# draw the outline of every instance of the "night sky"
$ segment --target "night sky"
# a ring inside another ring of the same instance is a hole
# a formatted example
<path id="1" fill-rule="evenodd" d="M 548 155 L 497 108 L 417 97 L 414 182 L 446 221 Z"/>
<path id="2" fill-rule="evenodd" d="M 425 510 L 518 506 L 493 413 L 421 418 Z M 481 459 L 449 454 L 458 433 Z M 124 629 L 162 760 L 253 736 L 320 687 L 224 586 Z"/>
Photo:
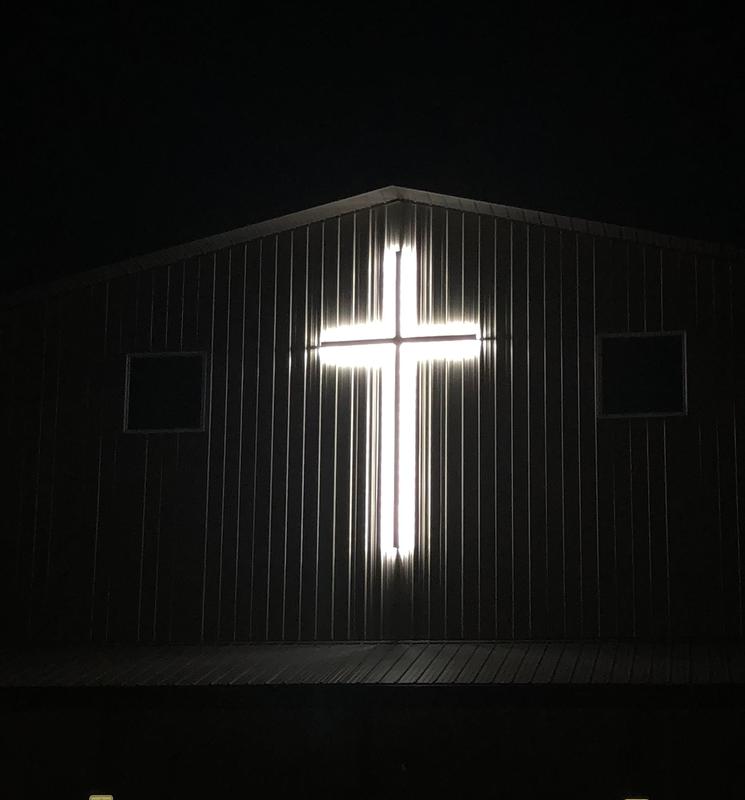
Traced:
<path id="1" fill-rule="evenodd" d="M 274 2 L 269 12 L 234 15 L 210 4 L 201 11 L 86 11 L 85 15 L 36 10 L 6 34 L 6 194 L 8 201 L 2 289 L 9 290 L 391 184 L 527 207 L 745 246 L 745 68 L 743 27 L 690 10 L 667 15 L 648 6 L 643 16 L 563 16 L 563 5 L 551 14 L 522 3 L 519 10 L 493 5 L 493 16 L 456 4 L 354 5 L 303 9 Z"/>

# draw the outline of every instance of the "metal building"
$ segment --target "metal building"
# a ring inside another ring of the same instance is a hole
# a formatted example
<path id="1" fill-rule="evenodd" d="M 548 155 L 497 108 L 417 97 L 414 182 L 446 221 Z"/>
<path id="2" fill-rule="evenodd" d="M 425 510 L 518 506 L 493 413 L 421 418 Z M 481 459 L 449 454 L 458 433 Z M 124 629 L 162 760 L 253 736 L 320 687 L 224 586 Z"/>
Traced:
<path id="1" fill-rule="evenodd" d="M 742 459 L 744 255 L 723 247 L 485 203 L 390 187 L 7 296 L 2 305 L 4 498 L 3 575 L 5 628 L 15 640 L 121 642 L 329 641 L 398 638 L 467 640 L 616 638 L 743 637 Z M 410 270 L 415 323 L 472 325 L 477 351 L 464 358 L 435 355 L 418 360 L 405 425 L 413 454 L 407 480 L 389 477 L 397 458 L 385 454 L 386 370 L 371 362 L 352 368 L 323 358 L 322 331 L 369 325 L 386 316 L 384 283 L 395 286 L 396 257 L 401 276 Z M 603 413 L 601 349 L 615 334 L 667 334 L 683 345 L 684 406 L 663 414 Z M 200 357 L 203 403 L 192 429 L 128 430 L 129 380 L 144 354 L 176 354 Z M 410 552 L 391 557 L 391 506 L 408 498 Z"/>
<path id="2" fill-rule="evenodd" d="M 745 679 L 742 521 L 744 252 L 620 227 L 395 187 L 390 187 L 15 293 L 0 300 L 2 479 L 0 703 L 5 731 L 3 780 L 15 773 L 26 791 L 64 785 L 76 796 L 116 788 L 116 796 L 181 795 L 245 787 L 265 796 L 320 791 L 362 797 L 498 793 L 525 796 L 627 797 L 742 796 L 745 786 L 740 750 Z"/>

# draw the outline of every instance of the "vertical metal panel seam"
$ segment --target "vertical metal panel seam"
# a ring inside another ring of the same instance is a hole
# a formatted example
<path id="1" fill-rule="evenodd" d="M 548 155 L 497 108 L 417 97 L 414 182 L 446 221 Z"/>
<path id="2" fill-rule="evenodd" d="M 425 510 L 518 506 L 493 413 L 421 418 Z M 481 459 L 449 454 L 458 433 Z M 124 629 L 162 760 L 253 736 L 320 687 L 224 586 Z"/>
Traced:
<path id="1" fill-rule="evenodd" d="M 660 316 L 660 330 L 665 331 L 664 316 L 664 275 L 663 252 L 660 248 L 658 251 L 658 256 L 660 280 L 659 286 L 660 294 L 660 306 L 659 310 Z M 677 253 L 677 259 L 676 272 L 679 272 L 680 253 Z"/>
<path id="2" fill-rule="evenodd" d="M 201 291 L 201 257 L 197 257 L 195 264 L 196 272 L 196 293 L 197 307 L 195 315 L 195 329 L 194 336 L 195 340 L 199 340 L 199 326 L 200 316 L 198 312 L 198 304 Z"/>
<path id="3" fill-rule="evenodd" d="M 741 542 L 742 536 L 740 516 L 740 490 L 737 439 L 737 414 L 736 403 L 734 400 L 732 404 L 733 422 L 734 466 L 735 496 L 735 513 L 737 540 L 738 568 L 738 589 L 739 611 L 739 636 L 743 637 L 743 586 L 742 563 L 742 546 Z"/>
<path id="4" fill-rule="evenodd" d="M 363 639 L 367 638 L 369 590 L 369 551 L 372 532 L 370 528 L 369 509 L 373 507 L 371 499 L 370 482 L 370 461 L 371 455 L 368 451 L 365 462 L 365 496 L 366 500 L 365 519 L 365 541 L 363 557 L 364 564 L 363 581 L 363 600 L 362 631 Z M 366 306 L 367 320 L 371 321 L 375 317 L 372 301 L 373 266 L 372 261 L 373 234 L 372 219 L 372 209 L 367 209 L 368 243 L 367 261 L 369 277 L 366 288 Z M 370 414 L 372 377 L 366 383 L 366 403 L 365 434 L 368 450 L 371 449 L 371 425 Z"/>
<path id="5" fill-rule="evenodd" d="M 370 451 L 367 463 L 370 474 L 369 486 L 370 490 L 370 509 L 366 516 L 369 535 L 367 554 L 368 565 L 366 590 L 368 594 L 368 599 L 366 604 L 365 635 L 367 635 L 368 625 L 376 620 L 374 614 L 378 613 L 376 633 L 381 636 L 382 606 L 382 560 L 379 548 L 380 538 L 377 511 L 379 507 L 379 479 L 380 475 L 378 454 L 379 450 L 379 394 L 380 382 L 378 372 L 369 382 L 369 409 L 368 424 Z M 371 209 L 369 216 L 369 263 L 372 276 L 376 276 L 367 284 L 371 302 L 370 313 L 374 317 L 382 313 L 382 271 L 382 261 L 379 257 L 378 242 L 378 211 L 374 215 Z"/>
<path id="6" fill-rule="evenodd" d="M 618 559 L 618 548 L 617 513 L 616 486 L 617 480 L 615 459 L 611 459 L 611 486 L 612 490 L 611 501 L 612 523 L 613 547 L 613 576 L 615 607 L 614 621 L 615 627 L 615 636 L 618 637 L 620 633 L 620 599 L 618 575 L 617 569 Z"/>
<path id="7" fill-rule="evenodd" d="M 382 635 L 383 615 L 384 610 L 383 601 L 384 584 L 383 579 L 383 555 L 380 548 L 380 527 L 378 523 L 379 517 L 380 499 L 379 484 L 381 471 L 379 454 L 380 450 L 380 399 L 382 378 L 378 370 L 376 374 L 372 389 L 371 413 L 372 445 L 372 494 L 374 501 L 371 505 L 371 529 L 375 534 L 375 540 L 371 548 L 372 555 L 371 560 L 372 572 L 378 583 L 378 596 L 375 600 L 378 614 L 378 623 L 377 627 L 378 635 Z"/>
<path id="8" fill-rule="evenodd" d="M 735 521 L 736 533 L 738 592 L 738 632 L 742 639 L 744 631 L 743 606 L 743 585 L 741 531 L 740 512 L 740 493 L 737 436 L 737 401 L 733 399 L 732 406 L 733 434 L 733 449 Z M 733 274 L 732 262 L 728 265 L 730 336 L 735 342 L 734 297 Z M 730 353 L 731 361 L 734 356 Z M 733 370 L 737 367 L 733 363 Z"/>
<path id="9" fill-rule="evenodd" d="M 144 278 L 143 273 L 138 271 L 134 277 L 135 288 L 134 295 L 135 304 L 134 305 L 134 327 L 135 331 L 138 331 L 140 327 L 140 300 L 141 288 Z M 133 335 L 130 331 L 130 337 Z"/>
<path id="10" fill-rule="evenodd" d="M 308 282 L 309 260 L 310 227 L 308 224 L 305 228 L 305 269 L 304 292 L 304 337 L 302 399 L 302 445 L 301 449 L 300 510 L 299 551 L 297 625 L 298 640 L 302 635 L 303 587 L 303 571 L 305 512 L 305 495 L 306 473 L 305 463 L 306 443 L 306 419 L 308 376 L 308 353 L 307 346 L 310 341 L 308 327 Z"/>
<path id="11" fill-rule="evenodd" d="M 319 363 L 318 368 L 318 422 L 316 496 L 316 531 L 315 554 L 314 587 L 314 640 L 318 640 L 318 575 L 320 540 L 321 459 L 322 425 L 323 420 L 322 407 L 322 395 L 324 371 L 323 365 Z M 325 252 L 326 246 L 325 219 L 321 224 L 320 282 L 319 307 L 319 333 L 324 326 L 325 306 L 324 300 L 325 294 Z"/>
<path id="12" fill-rule="evenodd" d="M 258 266 L 257 317 L 256 368 L 255 402 L 254 417 L 254 435 L 253 440 L 254 450 L 252 484 L 252 513 L 251 536 L 250 575 L 249 607 L 248 611 L 249 625 L 249 639 L 253 639 L 253 612 L 255 593 L 255 559 L 257 491 L 258 443 L 259 421 L 260 381 L 261 372 L 260 367 L 260 360 L 262 317 L 263 250 L 263 238 L 259 242 Z"/>
<path id="13" fill-rule="evenodd" d="M 142 499 L 140 557 L 139 562 L 138 585 L 137 621 L 136 632 L 136 640 L 139 644 L 141 640 L 142 602 L 145 543 L 145 530 L 147 499 L 147 478 L 149 455 L 149 447 L 150 435 L 145 435 L 144 461 L 143 468 L 143 484 L 141 497 Z"/>
<path id="14" fill-rule="evenodd" d="M 646 504 L 647 524 L 648 552 L 648 570 L 649 592 L 649 626 L 648 630 L 652 628 L 654 621 L 654 604 L 653 577 L 654 573 L 653 566 L 652 535 L 651 492 L 651 470 L 649 436 L 649 420 L 645 418 L 645 445 L 647 500 Z"/>
<path id="15" fill-rule="evenodd" d="M 717 512 L 717 527 L 720 553 L 719 564 L 720 600 L 719 604 L 720 610 L 720 618 L 724 621 L 725 601 L 726 597 L 725 592 L 725 563 L 724 538 L 722 520 L 721 475 L 720 446 L 720 427 L 718 415 L 714 418 L 715 441 L 715 460 L 716 466 L 715 470 L 716 490 Z M 726 628 L 719 633 L 728 634 Z"/>
<path id="16" fill-rule="evenodd" d="M 592 326 L 593 336 L 593 417 L 594 455 L 594 492 L 595 514 L 595 539 L 596 595 L 596 635 L 601 636 L 600 622 L 601 618 L 601 588 L 600 551 L 600 521 L 599 496 L 598 445 L 598 425 L 597 410 L 598 406 L 597 343 L 597 298 L 596 294 L 597 238 L 593 236 L 592 241 L 592 293 L 593 315 Z"/>
<path id="17" fill-rule="evenodd" d="M 185 260 L 182 265 L 181 297 L 180 298 L 180 316 L 179 339 L 179 350 L 183 351 L 183 338 L 184 316 L 185 294 L 186 273 L 187 265 Z M 178 436 L 177 441 L 178 443 Z"/>
<path id="18" fill-rule="evenodd" d="M 549 578 L 549 522 L 548 477 L 548 393 L 547 370 L 547 352 L 548 340 L 547 329 L 546 276 L 547 254 L 547 236 L 544 228 L 542 239 L 542 317 L 543 343 L 542 361 L 543 379 L 543 415 L 544 497 L 544 563 L 546 583 L 546 589 L 544 599 L 544 618 L 548 620 L 549 594 L 548 582 Z"/>
<path id="19" fill-rule="evenodd" d="M 95 602 L 98 562 L 98 552 L 100 528 L 100 511 L 102 464 L 103 430 L 103 422 L 105 402 L 99 395 L 98 436 L 99 442 L 98 453 L 96 499 L 96 508 L 94 530 L 94 541 L 91 586 L 89 630 L 89 639 L 94 640 L 94 624 Z M 110 284 L 106 281 L 105 286 L 104 321 L 102 335 L 103 349 L 103 358 L 107 356 L 106 337 L 108 326 L 109 302 L 109 294 Z"/>
<path id="20" fill-rule="evenodd" d="M 183 333 L 185 310 L 185 295 L 187 263 L 185 259 L 182 263 L 182 271 L 181 290 L 179 304 L 179 351 L 183 352 Z M 175 581 L 176 571 L 172 568 L 170 572 L 169 591 L 168 632 L 168 641 L 171 642 L 173 638 L 174 608 L 175 590 Z M 174 467 L 177 471 L 180 466 L 180 453 L 181 433 L 175 433 L 175 463 Z M 197 285 L 199 281 L 199 271 L 197 271 Z"/>
<path id="21" fill-rule="evenodd" d="M 227 449 L 228 408 L 230 361 L 231 292 L 232 286 L 232 248 L 228 248 L 227 277 L 227 288 L 225 332 L 225 365 L 224 388 L 223 417 L 222 464 L 221 477 L 220 526 L 218 568 L 218 579 L 216 619 L 216 636 L 220 638 L 222 614 L 223 557 L 225 518 L 225 504 Z"/>
<path id="22" fill-rule="evenodd" d="M 350 374 L 350 387 L 351 391 L 349 423 L 350 427 L 349 460 L 349 485 L 347 531 L 348 536 L 347 555 L 347 581 L 346 614 L 347 618 L 346 635 L 348 641 L 351 637 L 352 591 L 352 566 L 353 550 L 352 546 L 355 516 L 354 514 L 356 490 L 356 454 L 355 439 L 357 423 L 356 392 L 357 369 L 351 369 Z"/>
<path id="23" fill-rule="evenodd" d="M 634 494 L 633 490 L 634 484 L 633 478 L 634 474 L 633 463 L 632 428 L 631 419 L 627 423 L 628 458 L 629 472 L 628 478 L 629 490 L 629 514 L 631 554 L 631 573 L 632 595 L 632 634 L 635 638 L 637 634 L 637 585 L 635 549 L 634 524 Z"/>
<path id="24" fill-rule="evenodd" d="M 625 263 L 626 279 L 625 283 L 626 295 L 626 329 L 628 333 L 631 329 L 631 325 L 630 321 L 631 317 L 630 306 L 630 247 L 629 243 L 625 241 L 624 253 L 625 251 Z"/>
<path id="25" fill-rule="evenodd" d="M 562 240 L 565 235 L 564 231 L 559 231 L 559 317 L 560 387 L 560 431 L 561 489 L 561 520 L 562 542 L 562 612 L 563 636 L 566 637 L 567 631 L 566 548 L 566 515 L 565 510 L 566 504 L 565 481 L 564 414 L 564 334 L 563 301 L 564 265 Z"/>
<path id="26" fill-rule="evenodd" d="M 28 532 L 23 525 L 23 512 L 27 463 L 31 461 L 32 455 L 29 449 L 20 451 L 20 462 L 17 466 L 19 476 L 16 512 L 16 522 L 15 539 L 16 545 L 12 595 L 14 599 L 14 606 L 18 609 L 19 617 L 26 612 L 20 610 L 20 599 L 23 595 L 22 582 L 22 542 L 26 537 Z M 11 343 L 12 362 L 7 368 L 10 372 L 13 387 L 9 390 L 6 408 L 5 430 L 9 433 L 14 426 L 14 417 L 19 409 L 19 394 L 18 389 L 19 377 L 19 354 L 21 335 L 20 326 L 22 313 L 20 309 L 14 309 L 8 313 L 8 317 L 11 321 L 9 327 L 12 332 L 9 338 Z"/>
<path id="27" fill-rule="evenodd" d="M 666 581 L 666 634 L 669 638 L 672 634 L 671 569 L 669 502 L 669 495 L 667 453 L 667 420 L 663 419 L 662 425 L 663 431 L 663 456 L 664 496 L 665 536 L 665 559 Z M 660 329 L 665 331 L 664 308 L 664 272 L 662 258 L 662 251 L 660 250 Z M 680 272 L 680 252 L 676 258 L 676 273 Z"/>
<path id="28" fill-rule="evenodd" d="M 481 561 L 482 528 L 481 519 L 481 485 L 482 481 L 481 468 L 481 377 L 482 371 L 481 366 L 485 353 L 482 345 L 479 356 L 479 384 L 477 392 L 477 471 L 478 477 L 476 489 L 477 495 L 476 505 L 477 509 L 477 533 L 476 537 L 477 555 L 477 591 L 476 626 L 477 638 L 481 639 L 481 624 L 482 620 L 481 609 L 482 586 L 481 581 L 482 566 Z M 481 240 L 481 229 L 482 217 L 478 214 L 477 219 L 477 288 L 476 311 L 480 335 L 483 335 L 483 323 L 481 319 L 481 269 L 482 263 Z"/>
<path id="29" fill-rule="evenodd" d="M 446 638 L 448 630 L 448 601 L 449 597 L 448 586 L 448 499 L 450 479 L 448 467 L 448 444 L 449 434 L 447 424 L 448 417 L 449 385 L 449 365 L 445 360 L 444 369 L 444 407 L 441 403 L 441 413 L 440 428 L 443 433 L 441 437 L 441 449 L 444 440 L 444 456 L 441 451 L 440 464 L 444 466 L 444 481 L 440 479 L 443 510 L 443 523 L 441 529 L 441 538 L 443 545 L 443 556 L 440 561 L 441 581 L 443 596 L 443 631 Z M 450 267 L 449 252 L 449 223 L 450 219 L 448 210 L 445 214 L 445 231 L 444 254 L 445 261 L 444 276 L 444 306 L 446 323 L 450 321 L 449 271 Z"/>
<path id="30" fill-rule="evenodd" d="M 59 298 L 57 302 L 59 328 L 58 328 L 56 373 L 55 384 L 55 396 L 54 417 L 52 433 L 52 452 L 50 472 L 51 476 L 48 521 L 49 526 L 47 543 L 46 566 L 44 585 L 44 595 L 45 603 L 49 604 L 49 584 L 51 569 L 51 561 L 54 527 L 54 504 L 56 487 L 57 447 L 58 422 L 59 416 L 60 372 L 63 336 L 62 329 L 62 308 L 65 298 Z"/>
<path id="31" fill-rule="evenodd" d="M 352 267 L 351 278 L 352 282 L 351 291 L 351 299 L 352 307 L 351 320 L 353 324 L 358 324 L 360 312 L 357 301 L 357 273 L 359 256 L 357 239 L 358 231 L 358 221 L 360 214 L 359 210 L 352 213 L 352 250 L 351 261 Z"/>
<path id="32" fill-rule="evenodd" d="M 331 552 L 331 595 L 330 618 L 330 639 L 335 639 L 336 569 L 337 508 L 338 450 L 338 418 L 339 396 L 339 368 L 334 368 L 334 416 L 333 439 L 333 462 L 332 479 L 333 483 L 332 502 L 332 529 Z M 340 276 L 341 224 L 341 220 L 337 216 L 336 221 L 336 325 L 339 326 L 340 302 L 339 304 Z"/>
<path id="33" fill-rule="evenodd" d="M 210 343 L 208 405 L 206 429 L 207 433 L 207 453 L 205 473 L 205 511 L 203 533 L 203 555 L 201 605 L 200 642 L 204 642 L 205 622 L 205 611 L 207 568 L 207 557 L 208 535 L 211 464 L 212 405 L 214 362 L 215 291 L 216 281 L 216 254 L 212 254 L 212 281 L 210 335 Z"/>
<path id="34" fill-rule="evenodd" d="M 510 341 L 509 360 L 509 368 L 510 436 L 510 531 L 511 553 L 511 637 L 515 638 L 516 624 L 515 567 L 515 527 L 514 508 L 515 504 L 514 487 L 514 459 L 515 437 L 514 402 L 514 246 L 514 222 L 510 219 L 509 226 L 510 235 L 509 278 L 509 337 Z"/>
<path id="35" fill-rule="evenodd" d="M 291 410 L 292 342 L 293 300 L 294 248 L 295 231 L 290 232 L 289 279 L 288 295 L 289 299 L 288 322 L 288 343 L 290 347 L 287 356 L 288 361 L 287 372 L 286 436 L 285 449 L 286 453 L 285 476 L 284 540 L 283 547 L 283 578 L 282 591 L 281 638 L 285 640 L 286 620 L 287 566 L 288 520 L 290 486 L 289 484 L 290 444 Z"/>
<path id="36" fill-rule="evenodd" d="M 579 628 L 581 635 L 585 637 L 584 598 L 584 564 L 583 541 L 582 492 L 582 449 L 581 378 L 580 353 L 581 349 L 580 326 L 580 239 L 579 234 L 575 233 L 575 307 L 576 345 L 576 373 L 577 377 L 576 388 L 577 434 L 577 491 L 579 570 Z"/>
<path id="37" fill-rule="evenodd" d="M 499 587 L 498 564 L 498 540 L 499 532 L 498 515 L 499 507 L 498 486 L 499 462 L 498 439 L 499 422 L 498 413 L 498 365 L 501 354 L 499 350 L 500 345 L 498 342 L 495 349 L 493 366 L 494 376 L 493 411 L 494 425 L 494 535 L 495 542 L 494 551 L 494 630 L 495 636 L 499 635 L 498 615 L 499 603 L 498 593 Z M 497 277 L 497 263 L 498 231 L 497 218 L 493 217 L 493 251 L 492 255 L 493 261 L 494 291 L 495 301 L 493 305 L 493 330 L 496 334 L 498 330 L 498 295 L 500 288 Z M 503 339 L 501 346 L 505 347 Z"/>
<path id="38" fill-rule="evenodd" d="M 617 485 L 616 460 L 613 456 L 610 460 L 611 466 L 611 505 L 612 539 L 613 567 L 612 574 L 614 605 L 614 626 L 615 636 L 618 637 L 620 633 L 620 599 L 618 575 L 617 569 L 618 559 L 618 540 L 617 517 Z M 611 263 L 614 263 L 614 243 L 611 243 Z M 601 348 L 600 357 L 602 362 L 602 350 Z"/>
<path id="39" fill-rule="evenodd" d="M 427 449 L 427 475 L 429 476 L 430 488 L 427 500 L 427 523 L 429 528 L 426 566 L 427 574 L 427 637 L 431 638 L 432 622 L 432 607 L 431 603 L 432 589 L 432 560 L 431 511 L 432 493 L 431 487 L 432 477 L 432 450 L 430 438 Z M 428 281 L 428 295 L 427 322 L 431 322 L 434 308 L 433 251 L 433 205 L 427 205 L 426 227 L 427 259 L 426 266 Z M 428 386 L 427 390 L 428 396 L 427 406 L 428 410 L 427 419 L 430 426 L 433 424 L 432 419 L 432 366 L 428 365 L 426 375 Z"/>
<path id="40" fill-rule="evenodd" d="M 159 472 L 158 504 L 157 509 L 156 532 L 155 574 L 154 579 L 154 595 L 152 625 L 152 640 L 156 640 L 158 608 L 159 579 L 161 532 L 162 510 L 163 488 L 164 458 L 161 450 Z"/>
<path id="41" fill-rule="evenodd" d="M 419 445 L 415 445 L 416 458 L 414 467 L 415 481 L 414 526 L 414 550 L 407 564 L 409 595 L 408 599 L 409 617 L 409 630 L 414 632 L 418 621 L 416 603 L 421 561 L 422 544 L 421 527 L 421 501 L 423 494 L 421 477 L 422 441 L 419 431 L 424 417 L 424 402 L 420 387 L 421 376 L 425 367 L 421 364 L 416 367 L 415 382 L 415 415 L 414 436 Z M 411 205 L 409 220 L 409 241 L 415 249 L 415 266 L 417 278 L 418 296 L 416 300 L 416 314 L 417 322 L 421 321 L 421 313 L 424 306 L 422 295 L 422 285 L 419 254 L 416 250 L 418 235 L 416 206 Z M 402 244 L 404 239 L 402 232 Z"/>
<path id="42" fill-rule="evenodd" d="M 349 468 L 350 472 L 348 522 L 347 583 L 347 640 L 351 639 L 352 617 L 352 590 L 353 558 L 356 565 L 356 550 L 353 546 L 353 535 L 357 518 L 355 500 L 358 493 L 357 473 L 358 453 L 358 445 L 357 438 L 359 410 L 356 390 L 358 381 L 357 369 L 354 369 L 351 376 L 351 388 L 352 394 L 350 406 L 350 459 Z M 358 215 L 355 211 L 352 216 L 351 295 L 352 312 L 351 317 L 352 324 L 358 324 L 358 312 L 356 300 L 357 246 L 357 223 Z"/>
<path id="43" fill-rule="evenodd" d="M 338 327 L 340 323 L 340 270 L 341 266 L 340 261 L 341 231 L 341 217 L 335 217 L 336 227 L 336 276 L 335 289 L 336 293 L 335 302 L 335 325 Z"/>
<path id="44" fill-rule="evenodd" d="M 170 290 L 171 268 L 172 264 L 168 264 L 166 270 L 166 286 L 165 295 L 166 301 L 165 305 L 164 328 L 164 350 L 168 352 L 168 331 Z"/>
<path id="45" fill-rule="evenodd" d="M 637 617 L 636 608 L 637 590 L 635 548 L 634 525 L 633 471 L 632 426 L 632 422 L 628 419 L 627 424 L 628 462 L 629 466 L 628 484 L 629 488 L 629 522 L 630 526 L 629 535 L 630 539 L 631 569 L 632 617 L 632 635 L 636 637 L 637 627 Z M 630 244 L 626 242 L 625 250 L 626 288 L 626 330 L 631 331 L 631 271 Z"/>
<path id="46" fill-rule="evenodd" d="M 273 506 L 274 494 L 274 445 L 276 410 L 276 368 L 277 354 L 276 350 L 277 340 L 277 294 L 279 239 L 279 234 L 274 234 L 274 275 L 272 323 L 272 377 L 271 398 L 270 449 L 268 510 L 269 514 L 267 533 L 268 537 L 267 549 L 265 611 L 265 638 L 269 640 L 270 620 L 271 571 L 272 553 L 272 538 L 274 522 Z"/>
<path id="47" fill-rule="evenodd" d="M 150 352 L 152 352 L 153 346 L 153 331 L 154 309 L 154 300 L 155 292 L 154 277 L 151 273 L 150 278 L 150 310 L 149 319 L 148 342 L 148 348 Z"/>
<path id="48" fill-rule="evenodd" d="M 102 450 L 103 436 L 99 433 L 97 468 L 96 505 L 96 510 L 94 528 L 94 542 L 91 586 L 89 628 L 89 638 L 92 642 L 94 636 L 93 628 L 94 624 L 95 598 L 97 574 L 98 544 L 100 524 L 101 471 L 102 461 Z"/>
<path id="49" fill-rule="evenodd" d="M 111 574 L 109 569 L 107 576 L 106 589 L 105 618 L 104 637 L 105 642 L 110 642 L 111 592 Z M 117 474 L 119 467 L 118 459 L 119 445 L 118 437 L 113 440 L 113 479 L 112 483 L 115 487 L 117 483 Z"/>
<path id="50" fill-rule="evenodd" d="M 443 619 L 443 634 L 447 639 L 450 614 L 449 591 L 451 576 L 449 537 L 451 527 L 449 523 L 450 504 L 449 499 L 449 491 L 452 479 L 451 472 L 448 468 L 451 456 L 450 452 L 448 423 L 450 415 L 450 365 L 446 360 L 443 366 L 444 370 L 443 389 L 443 401 L 440 407 L 440 430 L 442 431 L 440 464 L 443 465 L 444 475 L 440 482 L 442 517 L 441 535 L 443 551 L 441 559 L 441 564 L 443 603 L 444 614 Z M 449 292 L 446 301 L 446 312 L 449 317 Z"/>
<path id="51" fill-rule="evenodd" d="M 527 469 L 526 474 L 527 542 L 528 604 L 528 628 L 529 636 L 533 635 L 533 607 L 532 542 L 531 493 L 531 434 L 530 371 L 530 295 L 531 277 L 530 273 L 531 257 L 531 226 L 526 224 L 526 261 L 525 265 L 526 287 L 525 321 L 526 327 L 526 419 Z"/>
<path id="52" fill-rule="evenodd" d="M 241 515 L 242 504 L 243 436 L 244 399 L 245 381 L 245 330 L 246 308 L 246 289 L 248 280 L 247 267 L 247 245 L 243 244 L 243 285 L 241 311 L 240 385 L 239 402 L 239 419 L 237 472 L 235 550 L 233 601 L 233 619 L 232 640 L 236 641 L 237 635 L 238 584 L 239 578 L 240 548 Z"/>
<path id="53" fill-rule="evenodd" d="M 643 244 L 641 248 L 642 252 L 642 300 L 643 322 L 643 331 L 647 333 L 648 327 L 647 293 L 646 281 L 647 273 L 647 248 Z"/>
<path id="54" fill-rule="evenodd" d="M 717 300 L 716 281 L 715 272 L 716 274 L 716 261 L 712 258 L 708 258 L 707 261 L 709 261 L 711 265 L 711 302 L 712 320 L 717 320 L 718 316 Z"/>
<path id="55" fill-rule="evenodd" d="M 373 373 L 366 382 L 365 399 L 365 442 L 366 450 L 364 462 L 365 466 L 365 494 L 366 502 L 364 516 L 364 527 L 365 535 L 364 539 L 363 560 L 364 571 L 363 580 L 363 593 L 362 638 L 367 640 L 369 627 L 372 623 L 375 606 L 374 601 L 374 586 L 373 582 L 376 562 L 374 556 L 377 539 L 372 517 L 373 510 L 377 508 L 377 488 L 373 454 L 375 450 L 375 429 L 372 415 L 373 411 L 375 384 L 375 377 Z M 373 313 L 372 306 L 369 313 Z"/>
<path id="56" fill-rule="evenodd" d="M 667 421 L 663 419 L 663 462 L 664 486 L 665 539 L 666 563 L 666 602 L 667 606 L 666 621 L 666 633 L 669 638 L 672 632 L 671 628 L 672 626 L 671 585 L 670 560 L 671 560 L 670 545 L 669 520 L 669 495 L 668 476 L 667 453 Z"/>
<path id="57" fill-rule="evenodd" d="M 465 225 L 466 219 L 465 212 L 461 211 L 460 231 L 461 243 L 461 300 L 460 319 L 463 320 L 465 316 Z"/>
<path id="58" fill-rule="evenodd" d="M 460 382 L 461 386 L 460 399 L 460 637 L 464 637 L 465 599 L 465 587 L 464 582 L 465 564 L 464 499 L 465 501 L 464 484 L 465 448 L 465 434 L 464 419 L 465 415 L 464 388 L 466 367 L 465 363 L 460 370 Z M 465 213 L 461 211 L 460 237 L 461 249 L 460 259 L 461 263 L 461 308 L 460 319 L 464 320 L 465 270 Z"/>

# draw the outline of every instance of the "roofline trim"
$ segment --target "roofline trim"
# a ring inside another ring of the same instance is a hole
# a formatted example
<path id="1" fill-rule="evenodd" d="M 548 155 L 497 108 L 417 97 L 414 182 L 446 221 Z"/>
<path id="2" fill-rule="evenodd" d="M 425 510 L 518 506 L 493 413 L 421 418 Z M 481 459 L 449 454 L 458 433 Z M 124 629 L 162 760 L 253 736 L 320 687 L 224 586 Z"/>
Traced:
<path id="1" fill-rule="evenodd" d="M 9 308 L 46 296 L 59 294 L 73 288 L 89 286 L 123 275 L 179 262 L 192 257 L 215 252 L 225 248 L 363 209 L 396 201 L 406 201 L 491 216 L 591 235 L 725 258 L 745 260 L 745 250 L 733 246 L 657 233 L 645 230 L 533 210 L 391 185 L 378 189 L 191 241 L 60 278 L 47 283 L 29 286 L 0 297 L 0 307 Z"/>

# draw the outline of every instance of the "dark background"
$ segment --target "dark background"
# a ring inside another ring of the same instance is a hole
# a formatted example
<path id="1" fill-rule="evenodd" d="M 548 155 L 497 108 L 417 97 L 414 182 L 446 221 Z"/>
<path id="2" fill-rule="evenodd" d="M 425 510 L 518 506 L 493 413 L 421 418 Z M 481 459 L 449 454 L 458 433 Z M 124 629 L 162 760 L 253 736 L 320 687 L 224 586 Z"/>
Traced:
<path id="1" fill-rule="evenodd" d="M 269 11 L 235 14 L 219 8 L 86 9 L 85 13 L 36 9 L 6 29 L 6 220 L 1 289 L 9 290 L 393 183 L 400 185 L 652 229 L 668 233 L 745 245 L 743 186 L 745 182 L 745 80 L 743 27 L 688 4 L 668 14 L 646 6 L 643 14 L 604 10 L 567 16 L 561 7 L 491 5 L 490 17 L 479 7 L 409 3 L 388 6 L 351 3 L 308 8 L 273 2 Z"/>
<path id="2" fill-rule="evenodd" d="M 248 797 L 399 799 L 455 797 L 472 798 L 571 798 L 579 800 L 620 800 L 624 798 L 740 800 L 745 790 L 745 772 L 740 755 L 745 723 L 741 691 L 716 688 L 697 692 L 686 686 L 646 689 L 640 686 L 527 688 L 441 685 L 434 687 L 228 687 L 113 689 L 30 690 L 6 704 L 12 735 L 2 742 L 6 765 L 5 779 L 14 778 L 15 797 L 36 793 L 79 798 L 93 792 L 112 793 L 116 800 L 231 796 L 241 792 Z"/>
<path id="3" fill-rule="evenodd" d="M 679 4 L 673 16 L 647 5 L 640 14 L 604 10 L 565 17 L 563 7 L 491 5 L 492 14 L 461 4 L 353 4 L 304 9 L 274 2 L 268 12 L 234 16 L 215 3 L 196 13 L 183 4 L 172 9 L 34 9 L 4 28 L 3 181 L 6 203 L 0 290 L 14 289 L 392 183 L 745 246 L 745 84 L 743 28 L 703 7 Z M 648 796 L 742 796 L 743 774 L 737 754 L 743 731 L 742 696 L 692 710 L 687 696 L 655 704 L 638 695 L 591 699 L 586 710 L 574 695 L 548 706 L 541 697 L 527 715 L 517 699 L 454 696 L 450 699 L 391 695 L 355 698 L 314 694 L 277 703 L 276 694 L 242 704 L 201 695 L 194 702 L 126 693 L 122 696 L 2 696 L 6 794 L 10 775 L 19 775 L 24 788 L 71 787 L 135 797 L 153 796 L 153 784 L 174 796 L 209 795 L 216 788 L 253 784 L 266 796 L 318 788 L 330 795 L 410 796 L 421 785 L 429 797 L 486 787 L 537 797 L 565 787 L 577 796 Z"/>

